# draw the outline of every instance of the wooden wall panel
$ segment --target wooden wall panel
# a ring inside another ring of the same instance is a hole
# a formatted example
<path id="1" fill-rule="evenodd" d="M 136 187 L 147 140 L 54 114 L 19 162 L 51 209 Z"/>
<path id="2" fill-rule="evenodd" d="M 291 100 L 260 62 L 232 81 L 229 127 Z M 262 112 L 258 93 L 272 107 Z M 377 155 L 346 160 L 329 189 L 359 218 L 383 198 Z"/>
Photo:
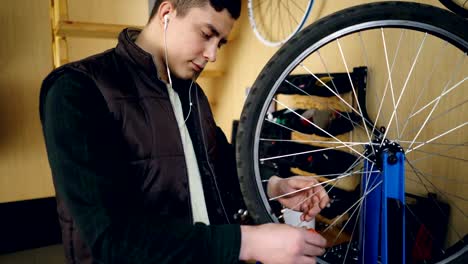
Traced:
<path id="1" fill-rule="evenodd" d="M 41 81 L 52 68 L 51 35 L 48 0 L 17 0 L 13 1 L 3 0 L 1 4 L 0 15 L 0 30 L 3 37 L 0 43 L 0 202 L 4 202 L 50 196 L 54 195 L 52 183 L 44 146 L 38 112 L 39 92 Z"/>

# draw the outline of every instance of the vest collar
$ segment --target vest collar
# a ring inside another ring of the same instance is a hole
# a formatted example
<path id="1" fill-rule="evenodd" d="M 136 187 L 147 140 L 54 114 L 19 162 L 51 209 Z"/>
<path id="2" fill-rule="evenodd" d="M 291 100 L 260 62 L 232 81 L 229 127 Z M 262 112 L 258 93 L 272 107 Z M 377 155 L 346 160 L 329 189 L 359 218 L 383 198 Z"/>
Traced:
<path id="1" fill-rule="evenodd" d="M 134 42 L 141 31 L 140 29 L 125 28 L 119 35 L 118 39 L 118 43 L 116 47 L 116 52 L 117 54 L 144 71 L 148 76 L 156 76 L 159 81 L 163 82 L 159 77 L 159 75 L 155 63 L 151 54 L 145 51 Z M 188 90 L 188 85 L 190 85 L 191 80 L 181 80 L 172 75 L 174 90 L 180 94 L 182 88 L 187 88 Z"/>
<path id="2" fill-rule="evenodd" d="M 147 75 L 151 76 L 155 76 L 160 80 L 152 55 L 139 47 L 135 42 L 136 38 L 140 34 L 141 30 L 138 29 L 126 28 L 119 34 L 117 47 L 116 48 L 116 53 L 120 56 L 128 60 L 133 64 L 144 71 Z"/>

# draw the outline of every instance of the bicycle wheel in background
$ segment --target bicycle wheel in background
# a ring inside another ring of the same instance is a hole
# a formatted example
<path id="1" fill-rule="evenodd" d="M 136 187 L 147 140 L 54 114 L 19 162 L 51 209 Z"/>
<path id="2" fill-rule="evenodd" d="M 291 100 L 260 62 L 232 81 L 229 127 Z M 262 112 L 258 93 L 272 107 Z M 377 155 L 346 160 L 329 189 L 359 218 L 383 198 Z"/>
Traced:
<path id="1" fill-rule="evenodd" d="M 279 46 L 287 41 L 303 27 L 309 15 L 313 5 L 314 0 L 288 0 L 284 1 L 272 0 L 248 0 L 249 22 L 257 38 L 263 43 L 268 46 Z"/>
<path id="2" fill-rule="evenodd" d="M 265 188 L 269 178 L 274 174 L 286 179 L 296 174 L 316 177 L 326 189 L 333 202 L 316 217 L 316 228 L 329 242 L 329 249 L 321 260 L 330 263 L 358 263 L 361 247 L 360 240 L 367 231 L 358 224 L 365 199 L 375 190 L 361 185 L 364 163 L 370 164 L 370 172 L 384 174 L 383 153 L 399 153 L 404 156 L 405 211 L 406 219 L 401 229 L 406 228 L 405 258 L 408 262 L 463 263 L 467 256 L 466 235 L 468 231 L 467 219 L 468 205 L 468 181 L 465 176 L 468 162 L 468 61 L 468 21 L 449 12 L 432 6 L 405 2 L 383 2 L 349 8 L 315 22 L 292 38 L 272 57 L 255 82 L 247 99 L 241 116 L 236 143 L 238 172 L 242 191 L 250 213 L 257 223 L 283 222 L 282 209 L 276 201 L 276 197 L 267 197 Z M 377 177 L 369 180 L 376 185 L 382 184 Z M 382 241 L 366 241 L 377 245 Z"/>
<path id="3" fill-rule="evenodd" d="M 441 3 L 450 10 L 459 15 L 463 16 L 464 18 L 468 18 L 468 0 L 440 0 Z"/>

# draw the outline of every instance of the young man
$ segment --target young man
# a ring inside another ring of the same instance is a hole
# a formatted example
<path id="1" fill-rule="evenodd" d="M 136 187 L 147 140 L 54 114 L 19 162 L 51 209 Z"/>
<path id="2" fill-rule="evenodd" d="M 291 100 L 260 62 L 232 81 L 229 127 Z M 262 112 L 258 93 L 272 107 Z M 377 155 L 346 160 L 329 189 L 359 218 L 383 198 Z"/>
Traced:
<path id="1" fill-rule="evenodd" d="M 322 254 L 325 241 L 320 235 L 302 229 L 279 224 L 248 226 L 235 223 L 233 216 L 242 204 L 235 168 L 234 156 L 224 135 L 214 122 L 206 96 L 194 81 L 208 62 L 215 61 L 218 48 L 222 46 L 240 13 L 240 0 L 157 0 L 150 20 L 142 31 L 127 29 L 121 33 L 116 48 L 80 61 L 71 63 L 52 72 L 43 82 L 40 101 L 40 113 L 57 199 L 67 263 L 235 263 L 241 260 L 255 259 L 267 263 L 314 263 L 314 256 Z M 301 206 L 304 220 L 308 220 L 329 202 L 323 188 L 316 188 L 285 197 L 279 202 L 290 208 L 312 193 L 317 194 Z M 275 196 L 315 184 L 313 180 L 297 177 L 288 180 L 272 177 L 268 186 L 269 196 Z"/>

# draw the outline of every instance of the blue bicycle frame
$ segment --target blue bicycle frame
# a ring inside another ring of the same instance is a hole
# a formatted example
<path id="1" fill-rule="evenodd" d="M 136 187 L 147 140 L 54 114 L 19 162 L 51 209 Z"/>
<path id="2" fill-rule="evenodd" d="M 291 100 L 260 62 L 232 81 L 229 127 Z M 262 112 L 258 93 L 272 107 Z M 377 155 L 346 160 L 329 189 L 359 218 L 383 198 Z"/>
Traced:
<path id="1" fill-rule="evenodd" d="M 393 152 L 388 150 L 384 150 L 377 159 L 377 164 L 366 160 L 364 167 L 364 173 L 362 179 L 362 194 L 363 200 L 360 218 L 361 237 L 359 238 L 360 256 L 359 258 L 361 262 L 367 264 L 380 262 L 384 264 L 393 263 L 405 263 L 405 181 L 404 167 L 405 157 L 403 151 L 399 151 Z"/>

